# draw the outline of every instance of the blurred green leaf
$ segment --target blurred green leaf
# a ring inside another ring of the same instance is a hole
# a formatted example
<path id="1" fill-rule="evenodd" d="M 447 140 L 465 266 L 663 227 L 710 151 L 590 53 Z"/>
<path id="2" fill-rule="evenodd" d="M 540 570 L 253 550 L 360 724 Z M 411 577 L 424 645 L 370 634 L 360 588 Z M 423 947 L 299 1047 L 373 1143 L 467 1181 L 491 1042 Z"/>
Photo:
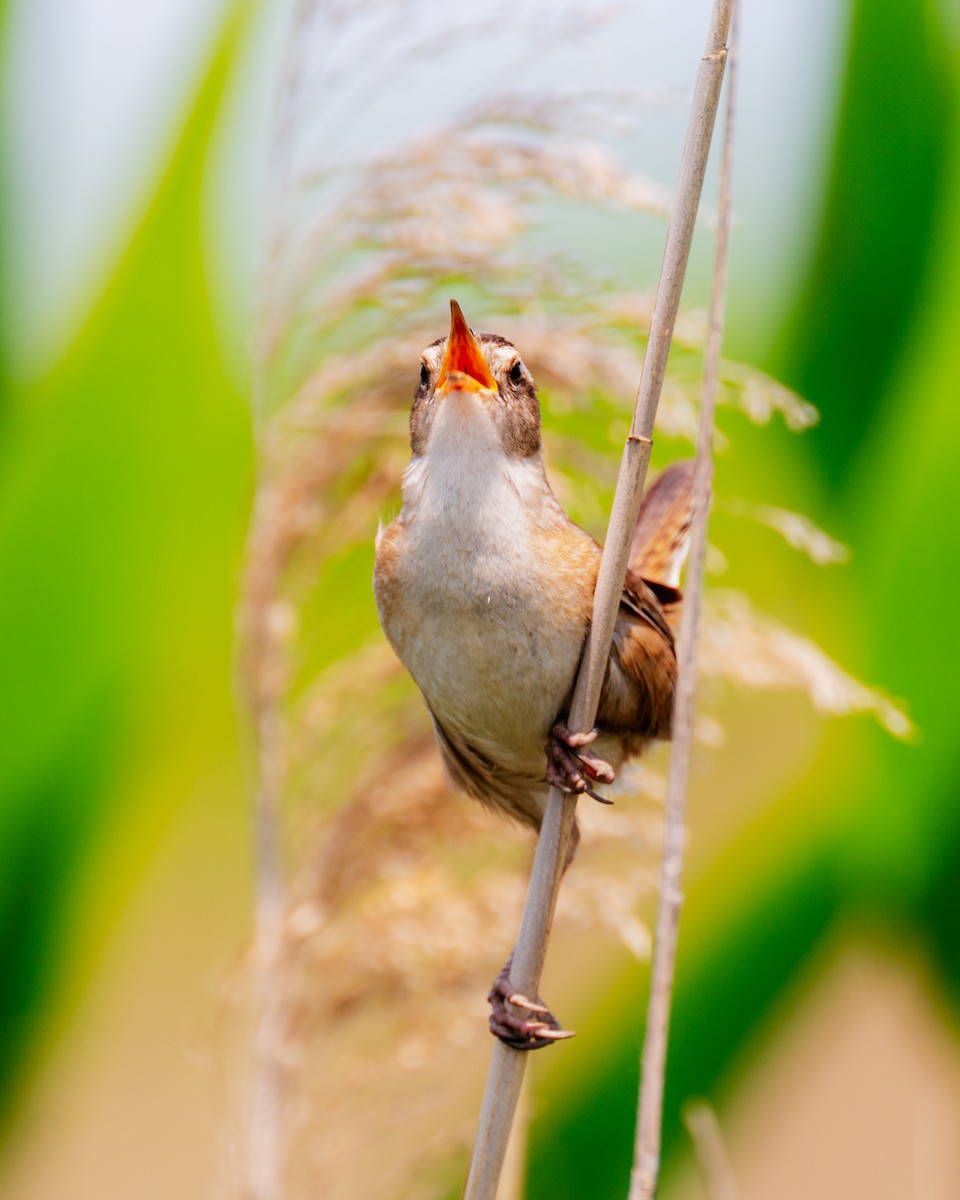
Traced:
<path id="1" fill-rule="evenodd" d="M 120 805 L 136 763 L 153 756 L 167 762 L 183 759 L 186 778 L 215 747 L 234 737 L 230 705 L 230 614 L 248 494 L 251 450 L 248 414 L 222 364 L 205 271 L 202 220 L 206 158 L 221 96 L 242 26 L 236 11 L 224 28 L 168 169 L 113 280 L 62 361 L 44 378 L 15 388 L 0 447 L 0 674 L 0 726 L 4 731 L 0 778 L 0 938 L 5 964 L 0 992 L 0 1109 L 9 1114 L 12 1092 L 57 986 L 62 994 L 64 957 L 78 928 L 76 885 L 107 823 L 137 820 Z M 183 799 L 172 793 L 156 800 L 167 811 Z"/>
<path id="2" fill-rule="evenodd" d="M 891 0 L 881 8 L 867 0 L 854 0 L 849 46 L 825 208 L 810 272 L 787 331 L 779 373 L 786 383 L 820 407 L 824 422 L 813 437 L 824 482 L 838 489 L 880 404 L 889 396 L 888 379 L 916 326 L 917 304 L 927 274 L 935 264 L 937 217 L 948 200 L 948 169 L 956 104 L 956 66 L 949 53 L 945 9 L 933 0 Z"/>
<path id="3" fill-rule="evenodd" d="M 920 735 L 917 747 L 878 744 L 872 757 L 873 774 L 864 784 L 849 835 L 849 857 L 874 905 L 890 904 L 891 893 L 914 930 L 931 943 L 938 956 L 955 1003 L 960 1002 L 960 923 L 957 919 L 957 871 L 960 860 L 960 711 L 953 695 L 957 643 L 955 601 L 960 588 L 960 566 L 954 548 L 955 515 L 960 511 L 960 476 L 955 463 L 960 427 L 956 358 L 956 336 L 960 270 L 960 129 L 954 128 L 951 204 L 938 231 L 938 271 L 931 273 L 915 342 L 890 391 L 896 402 L 869 441 L 855 492 L 861 554 L 858 569 L 862 602 L 873 620 L 872 668 L 895 694 L 906 696 Z"/>

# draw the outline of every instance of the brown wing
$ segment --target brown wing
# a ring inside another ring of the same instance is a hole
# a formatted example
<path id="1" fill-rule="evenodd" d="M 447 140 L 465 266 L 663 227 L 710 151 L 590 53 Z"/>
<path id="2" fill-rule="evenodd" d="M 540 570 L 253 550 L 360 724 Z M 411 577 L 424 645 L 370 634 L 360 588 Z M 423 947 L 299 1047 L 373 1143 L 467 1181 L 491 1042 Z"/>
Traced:
<path id="1" fill-rule="evenodd" d="M 638 754 L 647 740 L 670 737 L 676 677 L 675 641 L 671 623 L 682 598 L 678 579 L 686 555 L 693 500 L 693 461 L 682 461 L 664 470 L 645 496 L 637 522 L 606 674 L 601 692 L 597 723 L 602 732 L 624 735 L 627 754 Z"/>
<path id="2" fill-rule="evenodd" d="M 601 693 L 596 725 L 604 732 L 631 735 L 624 745 L 628 754 L 638 753 L 649 739 L 669 737 L 676 680 L 676 658 L 673 634 L 664 608 L 653 589 L 628 568 L 623 597 L 615 629 L 608 666 Z"/>
<path id="3" fill-rule="evenodd" d="M 601 699 L 597 725 L 608 731 L 632 735 L 626 743 L 627 754 L 638 753 L 648 739 L 670 737 L 677 670 L 674 637 L 671 625 L 682 597 L 678 582 L 688 549 L 693 503 L 694 461 L 685 459 L 662 471 L 643 499 L 633 539 L 623 597 Z"/>
<path id="4" fill-rule="evenodd" d="M 636 572 L 632 567 L 628 567 L 621 599 L 621 615 L 625 612 L 630 613 L 644 621 L 665 638 L 672 647 L 675 640 L 665 614 L 663 601 L 658 593 L 665 592 L 668 596 L 668 602 L 672 602 L 672 594 L 676 593 L 679 600 L 679 589 L 665 588 L 649 583 Z"/>
<path id="5" fill-rule="evenodd" d="M 694 460 L 683 460 L 670 466 L 660 474 L 644 496 L 632 542 L 629 561 L 631 570 L 659 590 L 665 591 L 661 599 L 668 603 L 672 602 L 666 590 L 678 592 L 681 570 L 689 548 L 689 531 L 692 518 Z"/>

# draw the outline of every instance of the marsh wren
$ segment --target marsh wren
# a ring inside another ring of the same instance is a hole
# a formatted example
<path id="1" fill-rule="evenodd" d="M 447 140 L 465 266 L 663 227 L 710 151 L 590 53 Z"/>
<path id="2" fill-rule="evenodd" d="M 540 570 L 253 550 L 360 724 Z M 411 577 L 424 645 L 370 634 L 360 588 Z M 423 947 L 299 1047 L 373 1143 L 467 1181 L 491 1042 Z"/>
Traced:
<path id="1" fill-rule="evenodd" d="M 385 634 L 425 697 L 447 774 L 455 788 L 539 830 L 550 785 L 604 799 L 592 785 L 610 783 L 624 759 L 638 755 L 651 740 L 669 738 L 677 672 L 673 625 L 680 599 L 679 575 L 686 554 L 692 506 L 693 462 L 679 462 L 663 472 L 645 496 L 638 519 L 594 731 L 586 735 L 569 732 L 565 720 L 591 614 L 601 552 L 598 543 L 569 519 L 551 491 L 544 469 L 537 389 L 516 348 L 502 336 L 471 332 L 456 301 L 451 301 L 450 333 L 424 349 L 410 420 L 411 460 L 403 475 L 401 513 L 378 534 L 374 583 L 377 608 Z M 491 991 L 491 1031 L 517 1049 L 533 1049 L 567 1036 L 542 1003 L 518 995 L 509 982 L 509 961 Z M 579 836 L 575 826 L 567 863 L 572 859 Z M 518 1018 L 505 1003 L 530 1013 Z"/>

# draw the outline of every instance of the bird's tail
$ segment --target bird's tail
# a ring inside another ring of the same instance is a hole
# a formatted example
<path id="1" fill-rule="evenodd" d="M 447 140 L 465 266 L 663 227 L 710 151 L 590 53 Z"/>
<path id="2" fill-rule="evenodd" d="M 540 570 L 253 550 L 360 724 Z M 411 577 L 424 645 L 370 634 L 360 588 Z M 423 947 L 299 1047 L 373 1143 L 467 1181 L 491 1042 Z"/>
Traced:
<path id="1" fill-rule="evenodd" d="M 643 498 L 631 546 L 629 568 L 651 585 L 665 602 L 680 600 L 679 584 L 681 571 L 688 553 L 693 506 L 694 459 L 678 461 L 662 471 Z"/>

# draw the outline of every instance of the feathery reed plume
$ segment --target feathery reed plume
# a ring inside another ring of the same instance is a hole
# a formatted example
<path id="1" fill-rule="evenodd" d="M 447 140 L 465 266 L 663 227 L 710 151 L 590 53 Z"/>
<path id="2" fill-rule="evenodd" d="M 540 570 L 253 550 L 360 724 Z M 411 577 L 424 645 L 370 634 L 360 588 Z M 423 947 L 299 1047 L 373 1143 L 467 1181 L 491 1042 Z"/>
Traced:
<path id="1" fill-rule="evenodd" d="M 546 447 L 556 492 L 576 520 L 597 531 L 609 506 L 618 447 L 628 429 L 619 400 L 638 378 L 653 300 L 604 280 L 592 265 L 530 236 L 547 205 L 664 214 L 665 190 L 624 168 L 596 132 L 615 127 L 625 111 L 624 89 L 566 91 L 561 97 L 518 93 L 506 84 L 430 133 L 380 149 L 365 162 L 317 153 L 309 113 L 315 95 L 358 97 L 328 41 L 337 38 L 394 84 L 417 56 L 486 27 L 487 13 L 417 33 L 406 5 L 345 8 L 304 0 L 293 23 L 275 134 L 275 188 L 263 275 L 259 341 L 259 480 L 240 617 L 241 665 L 255 732 L 261 793 L 261 866 L 271 948 L 236 1001 L 254 1007 L 242 1030 L 258 1048 L 246 1079 L 248 1114 L 232 1131 L 238 1193 L 261 1200 L 321 1193 L 336 1200 L 387 1194 L 429 1197 L 446 1188 L 467 1152 L 486 1051 L 483 994 L 515 932 L 530 844 L 472 803 L 447 794 L 417 693 L 379 634 L 369 585 L 376 517 L 395 506 L 407 449 L 407 417 L 419 352 L 435 336 L 454 280 L 475 313 L 496 314 L 496 329 L 518 344 L 541 389 Z M 558 930 L 603 926 L 636 954 L 648 954 L 650 935 L 638 913 L 653 891 L 663 766 L 655 755 L 622 781 L 649 797 L 589 822 L 587 843 L 559 901 Z M 837 712 L 871 707 L 891 723 L 885 701 L 852 679 L 811 644 L 756 613 L 744 598 L 725 592 L 710 600 L 700 668 L 717 686 L 799 688 Z M 695 440 L 704 317 L 681 314 L 658 418 L 662 438 Z M 810 406 L 758 372 L 722 362 L 718 402 L 761 422 L 777 414 L 793 429 L 817 418 Z M 585 3 L 565 5 L 552 32 L 593 29 L 596 19 Z M 248 1157 L 262 1115 L 272 1114 L 258 1167 Z M 436 1065 L 438 1045 L 457 1048 L 458 1078 Z M 697 727 L 704 744 L 716 742 L 717 720 L 706 713 Z M 315 29 L 327 30 L 321 55 Z"/>

